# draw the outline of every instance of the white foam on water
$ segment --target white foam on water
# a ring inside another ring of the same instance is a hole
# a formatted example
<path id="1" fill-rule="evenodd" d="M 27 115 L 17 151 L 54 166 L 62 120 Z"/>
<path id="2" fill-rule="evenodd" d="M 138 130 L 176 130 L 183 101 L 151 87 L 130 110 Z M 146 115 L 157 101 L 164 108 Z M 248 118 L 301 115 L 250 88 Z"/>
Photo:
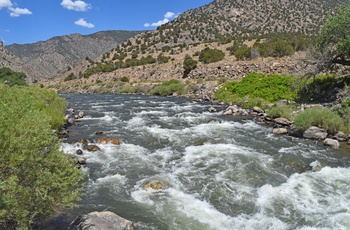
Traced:
<path id="1" fill-rule="evenodd" d="M 186 194 L 181 191 L 174 189 L 170 188 L 167 193 L 171 196 L 168 198 L 168 202 L 172 202 L 172 206 L 176 207 L 177 212 L 181 213 L 187 217 L 196 220 L 201 223 L 211 226 L 214 229 L 228 229 L 233 226 L 232 219 L 231 217 L 224 214 L 218 211 L 209 203 L 195 198 L 194 196 Z"/>
<path id="2" fill-rule="evenodd" d="M 106 188 L 108 188 L 109 191 L 115 193 L 113 194 L 117 194 L 125 190 L 125 186 L 127 182 L 127 177 L 119 174 L 114 174 L 116 175 L 106 175 L 108 176 L 98 178 L 97 180 L 93 182 L 91 181 L 89 185 L 90 189 L 95 190 L 97 190 L 103 187 Z"/>
<path id="3" fill-rule="evenodd" d="M 136 113 L 136 115 L 142 115 L 140 116 L 145 115 L 165 115 L 169 114 L 165 111 L 148 110 L 147 110 L 143 110 L 140 112 Z"/>
<path id="4" fill-rule="evenodd" d="M 144 127 L 146 123 L 145 119 L 141 117 L 132 117 L 128 122 L 127 120 L 127 125 L 126 123 L 127 128 L 133 129 L 141 127 Z"/>
<path id="5" fill-rule="evenodd" d="M 107 115 L 105 115 L 102 117 L 95 117 L 87 116 L 83 118 L 82 117 L 82 121 L 87 120 L 100 120 L 109 122 L 113 120 L 114 118 L 118 118 L 117 117 L 113 117 L 109 115 L 105 114 Z"/>
<path id="6" fill-rule="evenodd" d="M 192 137 L 212 137 L 218 135 L 229 135 L 231 129 L 237 126 L 237 123 L 226 122 L 221 123 L 213 123 L 201 124 L 191 127 L 180 129 L 176 129 L 177 127 L 173 129 L 162 128 L 158 125 L 154 125 L 145 127 L 144 129 L 153 136 L 160 139 L 168 140 L 175 143 L 180 143 L 184 140 L 187 140 Z"/>
<path id="7" fill-rule="evenodd" d="M 258 192 L 257 204 L 260 208 L 262 213 L 270 216 L 271 215 L 286 221 L 294 220 L 295 223 L 305 222 L 304 227 L 310 227 L 340 229 L 350 229 L 350 168 L 335 168 L 325 167 L 319 172 L 311 172 L 300 174 L 294 174 L 284 183 L 278 186 L 274 187 L 268 184 L 261 187 Z"/>
<path id="8" fill-rule="evenodd" d="M 62 143 L 60 147 L 60 150 L 68 154 L 75 154 L 75 153 L 79 146 L 76 144 Z"/>
<path id="9" fill-rule="evenodd" d="M 195 195 L 187 194 L 180 190 L 173 188 L 169 188 L 160 193 L 153 190 L 137 190 L 132 192 L 132 196 L 136 202 L 142 203 L 144 205 L 148 206 L 164 217 L 170 219 L 167 220 L 170 229 L 183 228 L 179 227 L 186 223 L 191 226 L 190 229 L 218 229 L 222 230 L 243 229 L 249 230 L 254 229 L 272 229 L 270 230 L 288 229 L 288 225 L 275 218 L 266 216 L 259 213 L 252 215 L 243 214 L 233 217 L 219 211 L 211 204 L 205 200 L 201 200 Z"/>

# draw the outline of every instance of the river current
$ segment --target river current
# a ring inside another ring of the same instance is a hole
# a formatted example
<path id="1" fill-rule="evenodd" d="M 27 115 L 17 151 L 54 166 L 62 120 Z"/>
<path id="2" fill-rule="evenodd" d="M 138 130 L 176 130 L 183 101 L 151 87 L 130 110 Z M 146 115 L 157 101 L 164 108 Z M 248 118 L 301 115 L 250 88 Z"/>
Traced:
<path id="1" fill-rule="evenodd" d="M 81 202 L 79 208 L 74 210 L 74 215 L 97 211 L 109 210 L 133 222 L 138 229 L 208 230 L 265 229 L 277 230 L 296 229 L 304 230 L 319 229 L 350 229 L 350 155 L 348 150 L 334 150 L 324 146 L 320 142 L 284 136 L 276 136 L 272 134 L 272 128 L 264 124 L 257 123 L 249 117 L 222 116 L 223 106 L 197 103 L 187 99 L 157 97 L 134 95 L 62 95 L 76 111 L 84 111 L 85 117 L 75 126 L 69 127 L 70 137 L 62 145 L 62 151 L 73 155 L 82 146 L 77 142 L 84 137 L 94 143 L 99 137 L 94 133 L 102 131 L 106 137 L 115 137 L 121 140 L 121 145 L 98 144 L 102 151 L 83 153 L 88 162 L 82 169 L 88 174 L 86 195 Z M 167 188 L 162 190 L 144 189 L 144 184 L 154 179 L 164 182 Z M 320 171 L 298 169 L 317 164 L 323 165 Z M 209 113 L 207 109 L 212 106 L 216 107 L 218 112 Z"/>

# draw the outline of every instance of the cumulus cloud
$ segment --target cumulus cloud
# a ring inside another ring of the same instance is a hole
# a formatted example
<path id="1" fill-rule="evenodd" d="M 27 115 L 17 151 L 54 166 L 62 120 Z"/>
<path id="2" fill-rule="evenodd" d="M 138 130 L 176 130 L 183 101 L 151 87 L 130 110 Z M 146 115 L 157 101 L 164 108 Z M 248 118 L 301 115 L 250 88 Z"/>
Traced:
<path id="1" fill-rule="evenodd" d="M 164 15 L 164 19 L 163 20 L 159 20 L 158 22 L 149 23 L 145 23 L 144 26 L 144 27 L 148 27 L 152 26 L 153 27 L 157 27 L 167 23 L 172 19 L 177 18 L 175 17 L 179 16 L 172 12 L 168 12 Z"/>
<path id="2" fill-rule="evenodd" d="M 84 19 L 82 18 L 80 19 L 76 21 L 75 20 L 75 24 L 83 27 L 89 28 L 93 28 L 96 26 L 91 23 L 89 23 Z"/>
<path id="3" fill-rule="evenodd" d="M 10 7 L 9 10 L 11 11 L 10 16 L 13 17 L 19 17 L 21 15 L 29 15 L 33 13 L 26 8 L 14 8 Z"/>
<path id="4" fill-rule="evenodd" d="M 12 6 L 12 4 L 10 0 L 0 0 L 0 9 L 5 8 L 13 7 Z"/>
<path id="5" fill-rule="evenodd" d="M 170 19 L 175 17 L 175 13 L 171 12 L 167 12 L 164 16 L 164 18 Z"/>
<path id="6" fill-rule="evenodd" d="M 27 15 L 32 14 L 32 12 L 26 8 L 20 8 L 18 7 L 14 8 L 12 3 L 11 0 L 0 0 L 0 11 L 3 8 L 7 8 L 10 12 L 10 16 L 13 17 L 19 17 L 21 15 Z"/>
<path id="7" fill-rule="evenodd" d="M 83 1 L 79 0 L 74 1 L 70 0 L 62 0 L 61 5 L 64 8 L 69 10 L 80 11 L 87 11 L 92 8 L 91 4 L 89 4 Z"/>

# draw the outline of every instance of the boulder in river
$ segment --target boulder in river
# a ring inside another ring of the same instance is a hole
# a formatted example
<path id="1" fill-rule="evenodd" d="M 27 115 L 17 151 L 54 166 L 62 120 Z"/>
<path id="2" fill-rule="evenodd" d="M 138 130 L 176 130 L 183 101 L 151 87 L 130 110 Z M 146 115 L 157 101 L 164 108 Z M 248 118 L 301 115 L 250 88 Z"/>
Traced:
<path id="1" fill-rule="evenodd" d="M 78 118 L 83 118 L 84 116 L 84 112 L 82 111 L 81 110 L 78 114 Z"/>
<path id="2" fill-rule="evenodd" d="M 207 110 L 212 113 L 217 112 L 217 110 L 213 107 L 211 107 Z"/>
<path id="3" fill-rule="evenodd" d="M 81 149 L 77 149 L 79 150 L 76 150 L 76 154 L 79 155 L 83 155 L 83 151 Z"/>
<path id="4" fill-rule="evenodd" d="M 117 138 L 109 138 L 103 137 L 105 138 L 99 138 L 97 141 L 97 143 L 102 144 L 111 144 L 118 145 L 120 144 L 120 140 Z"/>
<path id="5" fill-rule="evenodd" d="M 305 138 L 311 139 L 324 140 L 327 136 L 328 134 L 326 130 L 315 126 L 311 126 L 306 130 L 304 131 L 303 136 Z"/>
<path id="6" fill-rule="evenodd" d="M 334 137 L 334 139 L 338 140 L 340 142 L 345 142 L 349 139 L 347 135 L 344 133 L 340 131 L 341 132 L 336 133 Z"/>
<path id="7" fill-rule="evenodd" d="M 96 145 L 85 145 L 84 148 L 89 151 L 91 152 L 100 151 L 101 149 Z"/>
<path id="8" fill-rule="evenodd" d="M 329 146 L 335 149 L 338 149 L 340 145 L 338 141 L 334 139 L 328 138 L 326 138 L 323 143 L 325 146 Z"/>
<path id="9" fill-rule="evenodd" d="M 105 211 L 101 212 L 93 212 L 83 215 L 77 217 L 70 225 L 68 229 L 69 230 L 134 230 L 135 228 L 132 222 L 128 220 L 123 218 L 112 212 L 108 211 Z"/>
<path id="10" fill-rule="evenodd" d="M 273 134 L 278 135 L 287 134 L 288 132 L 287 128 L 274 128 L 273 130 Z"/>

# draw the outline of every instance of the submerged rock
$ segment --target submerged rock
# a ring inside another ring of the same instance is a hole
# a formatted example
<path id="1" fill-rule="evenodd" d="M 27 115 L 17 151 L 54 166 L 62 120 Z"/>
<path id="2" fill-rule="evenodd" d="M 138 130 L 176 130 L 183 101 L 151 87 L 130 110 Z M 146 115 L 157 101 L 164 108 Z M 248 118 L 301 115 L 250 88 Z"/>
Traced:
<path id="1" fill-rule="evenodd" d="M 168 188 L 167 185 L 163 182 L 159 180 L 153 180 L 151 181 L 146 183 L 143 187 L 145 190 L 150 189 L 157 190 L 166 189 Z"/>
<path id="2" fill-rule="evenodd" d="M 69 230 L 134 230 L 135 228 L 132 222 L 128 220 L 123 218 L 112 212 L 108 211 L 105 211 L 101 212 L 92 212 L 85 215 L 78 216 L 70 225 L 68 229 Z"/>
<path id="3" fill-rule="evenodd" d="M 316 160 L 317 161 L 315 161 L 311 163 L 310 164 L 311 169 L 313 172 L 317 172 L 321 170 L 322 168 L 322 166 L 320 162 Z"/>

